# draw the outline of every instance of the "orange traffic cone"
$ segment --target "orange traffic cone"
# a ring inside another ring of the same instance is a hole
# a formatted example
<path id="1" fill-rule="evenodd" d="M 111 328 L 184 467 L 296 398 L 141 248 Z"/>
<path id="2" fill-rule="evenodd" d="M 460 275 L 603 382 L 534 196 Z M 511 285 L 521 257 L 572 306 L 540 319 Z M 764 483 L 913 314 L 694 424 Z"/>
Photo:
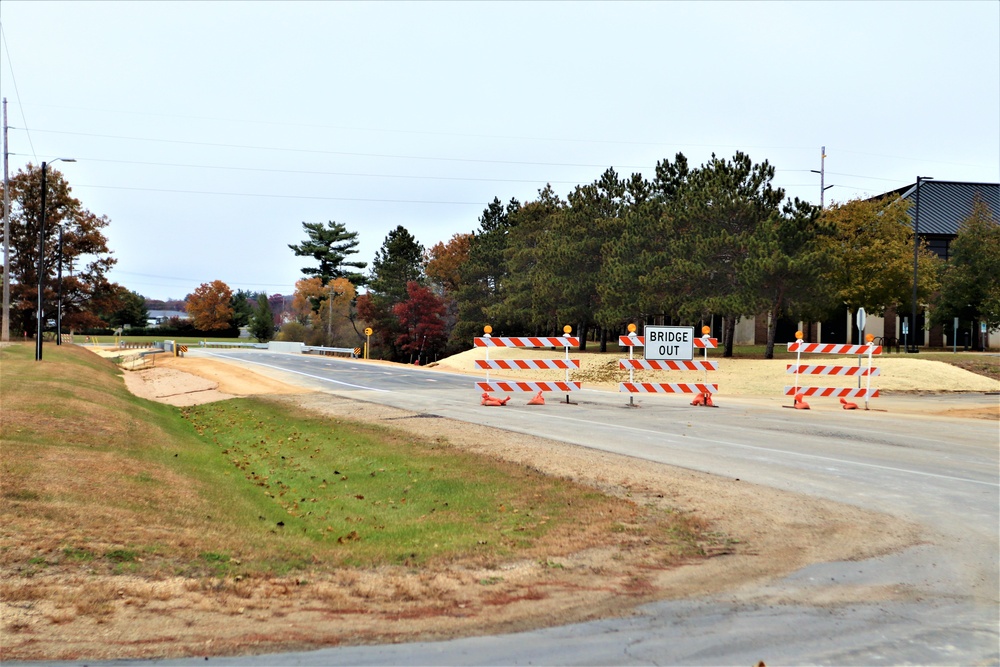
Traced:
<path id="1" fill-rule="evenodd" d="M 859 406 L 855 403 L 846 401 L 844 398 L 840 398 L 840 402 L 842 405 L 843 409 L 848 410 L 852 410 L 859 409 Z"/>
<path id="2" fill-rule="evenodd" d="M 795 401 L 794 405 L 795 409 L 799 409 L 806 410 L 811 409 L 808 403 L 804 401 L 804 394 L 799 393 L 795 395 Z"/>
<path id="3" fill-rule="evenodd" d="M 527 402 L 527 405 L 544 405 L 545 401 L 543 396 L 543 392 L 539 391 L 536 395 Z"/>

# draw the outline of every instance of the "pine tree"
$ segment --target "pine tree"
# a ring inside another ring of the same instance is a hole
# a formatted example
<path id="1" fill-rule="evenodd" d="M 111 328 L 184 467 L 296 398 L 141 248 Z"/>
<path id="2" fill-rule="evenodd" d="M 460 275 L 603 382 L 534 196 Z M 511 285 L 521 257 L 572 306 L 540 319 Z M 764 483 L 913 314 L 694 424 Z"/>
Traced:
<path id="1" fill-rule="evenodd" d="M 958 235 L 951 243 L 949 251 L 950 256 L 942 274 L 940 291 L 935 300 L 933 319 L 936 323 L 951 324 L 952 318 L 957 317 L 963 322 L 985 322 L 990 329 L 1000 328 L 1000 223 L 987 204 L 977 197 L 974 202 L 971 215 L 962 223 Z"/>
<path id="2" fill-rule="evenodd" d="M 274 328 L 274 320 L 267 294 L 262 292 L 257 295 L 256 305 L 249 319 L 249 334 L 259 342 L 264 343 L 268 342 L 273 338 Z"/>
<path id="3" fill-rule="evenodd" d="M 287 246 L 298 256 L 314 257 L 319 263 L 319 267 L 305 267 L 301 269 L 303 274 L 321 278 L 324 284 L 335 278 L 346 278 L 356 286 L 362 286 L 366 283 L 363 274 L 356 271 L 350 271 L 345 268 L 365 269 L 367 262 L 345 261 L 349 256 L 357 253 L 356 248 L 359 244 L 357 232 L 348 232 L 344 224 L 328 220 L 325 227 L 322 223 L 302 223 L 308 238 L 300 244 Z"/>

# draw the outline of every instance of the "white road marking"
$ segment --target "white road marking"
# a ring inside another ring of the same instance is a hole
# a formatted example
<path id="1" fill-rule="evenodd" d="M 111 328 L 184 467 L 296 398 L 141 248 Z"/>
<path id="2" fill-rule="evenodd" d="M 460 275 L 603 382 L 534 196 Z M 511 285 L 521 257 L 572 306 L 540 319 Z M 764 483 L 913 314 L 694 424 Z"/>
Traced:
<path id="1" fill-rule="evenodd" d="M 238 358 L 209 352 L 211 356 L 227 358 L 246 363 L 258 365 L 275 369 L 284 372 L 292 373 L 319 380 L 349 387 L 379 392 L 392 393 L 390 390 L 375 388 L 343 382 L 307 373 L 265 363 Z"/>

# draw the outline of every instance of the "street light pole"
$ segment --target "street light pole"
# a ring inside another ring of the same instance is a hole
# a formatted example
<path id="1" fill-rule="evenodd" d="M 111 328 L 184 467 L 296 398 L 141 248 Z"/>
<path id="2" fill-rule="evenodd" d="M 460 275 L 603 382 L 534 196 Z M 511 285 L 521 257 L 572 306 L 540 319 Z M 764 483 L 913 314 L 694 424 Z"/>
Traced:
<path id="1" fill-rule="evenodd" d="M 914 253 L 913 276 L 911 324 L 913 331 L 914 338 L 912 348 L 907 351 L 915 353 L 918 352 L 916 319 L 917 315 L 918 273 L 919 243 L 920 190 L 921 182 L 925 180 L 932 180 L 933 177 L 926 177 L 918 176 L 916 180 L 915 210 L 914 215 Z"/>
<path id="2" fill-rule="evenodd" d="M 42 342 L 43 324 L 44 252 L 46 205 L 46 194 L 47 190 L 46 175 L 48 165 L 61 160 L 65 162 L 73 162 L 77 160 L 70 158 L 58 158 L 49 163 L 41 162 L 41 207 L 37 265 L 38 280 L 37 285 L 36 337 L 36 348 L 35 361 L 41 361 L 43 357 L 43 346 Z"/>
<path id="3" fill-rule="evenodd" d="M 59 224 L 58 254 L 57 285 L 58 296 L 57 301 L 56 336 L 56 344 L 61 346 L 62 320 L 63 292 L 62 275 L 63 253 L 63 225 Z"/>

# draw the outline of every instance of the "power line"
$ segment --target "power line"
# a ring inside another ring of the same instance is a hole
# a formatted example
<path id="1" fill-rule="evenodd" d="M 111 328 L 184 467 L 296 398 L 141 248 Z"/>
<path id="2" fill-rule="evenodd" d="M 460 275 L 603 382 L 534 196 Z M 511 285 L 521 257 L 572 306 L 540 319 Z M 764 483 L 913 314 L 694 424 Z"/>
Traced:
<path id="1" fill-rule="evenodd" d="M 116 113 L 145 116 L 194 120 L 204 120 L 229 123 L 235 122 L 283 127 L 294 127 L 380 133 L 408 134 L 430 136 L 448 136 L 461 138 L 559 142 L 568 143 L 603 144 L 708 148 L 774 149 L 791 150 L 813 150 L 815 147 L 789 146 L 751 146 L 731 144 L 711 144 L 683 143 L 647 140 L 643 141 L 625 140 L 540 137 L 450 132 L 441 131 L 345 126 L 246 119 L 239 119 L 192 115 L 123 110 L 119 109 L 104 109 L 58 105 L 35 105 L 52 108 L 103 113 Z"/>
<path id="2" fill-rule="evenodd" d="M 0 33 L 4 46 L 4 50 L 7 55 L 7 62 L 10 72 L 12 81 L 14 86 L 19 108 L 21 112 L 22 118 L 27 126 L 26 114 L 24 114 L 23 105 L 17 84 L 13 69 L 12 62 L 9 52 L 8 43 L 2 22 L 0 22 Z M 38 161 L 37 155 L 29 132 L 25 130 L 29 146 L 36 162 Z"/>
<path id="3" fill-rule="evenodd" d="M 231 148 L 266 151 L 350 156 L 355 157 L 371 157 L 389 159 L 398 159 L 472 163 L 523 165 L 561 167 L 607 168 L 608 164 L 565 163 L 509 160 L 491 160 L 485 159 L 383 154 L 296 148 L 287 148 L 179 140 L 74 132 L 34 128 L 35 133 L 41 133 L 109 139 L 211 147 L 218 148 Z M 618 169 L 649 169 L 649 165 L 618 165 Z"/>
<path id="4" fill-rule="evenodd" d="M 86 162 L 170 167 L 240 171 L 264 173 L 307 175 L 338 176 L 374 178 L 386 178 L 432 180 L 486 182 L 525 183 L 577 184 L 579 181 L 554 181 L 543 179 L 516 179 L 440 176 L 347 172 L 279 169 L 216 165 L 205 165 L 161 162 L 118 160 L 81 157 L 77 159 Z"/>
<path id="5" fill-rule="evenodd" d="M 289 199 L 343 201 L 418 204 L 449 205 L 462 205 L 483 206 L 484 202 L 456 201 L 414 200 L 323 196 L 266 194 L 267 193 L 246 193 L 168 189 L 82 184 L 74 184 L 73 188 L 85 188 L 170 193 L 175 194 L 191 194 L 245 197 Z"/>
<path id="6" fill-rule="evenodd" d="M 116 268 L 112 271 L 117 274 L 162 280 L 192 283 L 200 283 L 205 281 L 203 279 L 187 278 L 149 274 L 120 270 Z M 256 283 L 241 281 L 232 281 L 234 284 L 247 285 L 258 287 L 274 287 L 294 289 L 294 286 L 286 283 Z M 147 284 L 162 285 L 165 283 L 138 283 L 141 284 Z"/>

